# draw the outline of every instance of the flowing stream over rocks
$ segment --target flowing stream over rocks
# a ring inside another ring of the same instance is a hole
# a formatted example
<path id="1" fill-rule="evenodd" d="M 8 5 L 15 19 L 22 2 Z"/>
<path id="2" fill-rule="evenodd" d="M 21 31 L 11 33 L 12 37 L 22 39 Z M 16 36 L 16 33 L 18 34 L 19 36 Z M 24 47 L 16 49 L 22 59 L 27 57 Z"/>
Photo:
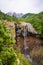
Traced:
<path id="1" fill-rule="evenodd" d="M 35 45 L 42 43 L 43 45 L 43 42 L 40 38 L 39 40 L 39 35 L 35 33 L 36 34 L 34 34 L 30 32 L 28 32 L 27 27 L 29 26 L 26 25 L 21 28 L 16 26 L 16 32 L 15 30 L 16 34 L 16 37 L 17 47 L 19 47 L 21 51 L 21 52 L 29 61 L 35 65 L 37 65 L 36 62 L 33 61 L 30 55 L 30 50 L 35 47 L 37 46 Z"/>
<path id="2" fill-rule="evenodd" d="M 23 44 L 22 42 L 23 46 L 23 51 L 22 49 L 23 52 L 22 53 L 31 63 L 32 61 L 31 57 L 30 59 L 29 51 L 29 47 L 27 45 L 27 26 L 23 26 L 23 29 L 19 29 L 18 28 L 17 26 L 17 29 L 15 29 L 19 31 L 16 31 L 16 34 L 17 39 L 16 39 L 18 46 L 20 46 L 18 42 L 20 42 L 20 44 L 21 44 L 22 40 L 21 43 L 20 41 L 21 39 L 20 38 L 21 30 L 23 31 L 22 36 L 23 34 Z"/>
<path id="3" fill-rule="evenodd" d="M 28 48 L 26 40 L 27 36 L 26 26 L 24 26 L 24 35 L 23 33 L 24 39 L 24 54 L 27 59 L 31 62 L 32 62 L 32 58 L 31 60 L 29 53 L 29 48 Z"/>

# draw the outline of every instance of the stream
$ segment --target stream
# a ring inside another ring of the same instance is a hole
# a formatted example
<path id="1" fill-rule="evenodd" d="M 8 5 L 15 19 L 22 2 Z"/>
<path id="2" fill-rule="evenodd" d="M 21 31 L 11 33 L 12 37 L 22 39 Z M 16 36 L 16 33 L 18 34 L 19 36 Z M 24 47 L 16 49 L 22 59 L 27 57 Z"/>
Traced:
<path id="1" fill-rule="evenodd" d="M 27 44 L 26 40 L 27 36 L 26 26 L 24 26 L 24 35 L 23 33 L 24 39 L 24 54 L 27 59 L 31 62 L 32 62 L 32 60 L 29 54 L 29 50 L 28 52 L 29 49 L 27 45 Z"/>

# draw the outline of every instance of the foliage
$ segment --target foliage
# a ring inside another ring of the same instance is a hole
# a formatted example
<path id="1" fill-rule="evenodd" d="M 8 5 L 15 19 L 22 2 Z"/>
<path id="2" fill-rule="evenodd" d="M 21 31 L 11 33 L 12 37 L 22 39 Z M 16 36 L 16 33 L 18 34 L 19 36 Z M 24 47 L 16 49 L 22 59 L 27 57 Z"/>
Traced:
<path id="1" fill-rule="evenodd" d="M 12 46 L 14 42 L 13 36 L 12 38 L 10 35 L 8 34 L 10 34 L 8 30 L 6 29 L 5 25 L 1 24 L 0 25 L 0 61 L 1 59 L 0 64 L 3 65 L 7 65 L 5 64 L 10 65 L 13 61 L 14 63 L 16 59 L 16 55 Z M 13 65 L 13 64 L 12 63 L 12 65 Z"/>
<path id="2" fill-rule="evenodd" d="M 26 18 L 32 16 L 34 14 L 32 13 L 26 13 L 28 14 L 24 14 L 22 17 L 22 18 Z"/>
<path id="3" fill-rule="evenodd" d="M 27 22 L 31 23 L 36 30 L 40 33 L 40 37 L 43 37 L 43 12 L 42 12 L 38 14 L 35 14 L 26 19 L 26 23 Z"/>
<path id="4" fill-rule="evenodd" d="M 22 55 L 19 48 L 14 52 L 16 52 L 18 59 L 19 57 L 20 63 L 22 65 L 31 65 L 31 62 L 30 64 L 29 60 L 26 59 L 24 55 Z"/>
<path id="5" fill-rule="evenodd" d="M 16 54 L 15 54 L 13 49 L 11 48 L 4 48 L 4 50 L 2 52 L 1 50 L 0 57 L 2 61 L 2 63 L 6 65 L 6 64 L 9 65 L 14 62 L 15 62 L 16 58 Z"/>
<path id="6" fill-rule="evenodd" d="M 11 36 L 10 35 L 9 29 L 8 31 L 6 27 L 3 23 L 0 22 L 0 65 L 30 65 L 30 64 L 26 58 L 19 52 L 18 53 L 16 49 L 16 53 L 15 50 L 13 49 L 13 45 L 15 42 L 14 38 Z"/>
<path id="7" fill-rule="evenodd" d="M 17 18 L 14 16 L 10 16 L 0 11 L 0 20 L 5 20 L 10 21 L 14 21 L 18 22 L 18 18 Z"/>
<path id="8" fill-rule="evenodd" d="M 20 21 L 18 22 L 25 22 L 25 20 L 26 19 L 22 18 L 17 19 Z"/>

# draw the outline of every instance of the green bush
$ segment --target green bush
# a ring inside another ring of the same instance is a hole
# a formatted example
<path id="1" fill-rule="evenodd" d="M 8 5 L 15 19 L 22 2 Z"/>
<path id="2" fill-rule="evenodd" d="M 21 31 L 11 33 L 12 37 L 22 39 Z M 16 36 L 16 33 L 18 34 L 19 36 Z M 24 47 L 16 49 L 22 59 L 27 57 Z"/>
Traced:
<path id="1" fill-rule="evenodd" d="M 3 61 L 0 61 L 0 64 L 3 65 L 1 64 L 6 65 L 6 64 L 9 65 L 14 62 L 15 62 L 16 58 L 16 52 L 15 54 L 14 50 L 12 46 L 14 42 L 15 44 L 13 37 L 10 36 L 9 33 L 10 35 L 9 30 L 7 30 L 4 24 L 0 24 L 0 59 Z"/>
<path id="2" fill-rule="evenodd" d="M 23 54 L 21 54 L 19 47 L 15 52 L 16 52 L 18 59 L 19 57 L 20 63 L 22 65 L 31 65 L 31 64 L 28 59 L 27 60 Z"/>

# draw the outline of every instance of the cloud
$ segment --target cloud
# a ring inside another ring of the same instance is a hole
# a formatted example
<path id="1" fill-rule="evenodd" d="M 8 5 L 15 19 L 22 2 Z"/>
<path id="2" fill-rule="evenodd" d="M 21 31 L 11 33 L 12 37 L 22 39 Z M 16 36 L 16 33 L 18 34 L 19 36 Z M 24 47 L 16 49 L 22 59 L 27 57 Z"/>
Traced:
<path id="1" fill-rule="evenodd" d="M 43 0 L 0 0 L 0 10 L 2 10 L 4 12 L 10 12 L 8 11 L 20 13 L 25 13 L 29 12 L 32 13 L 30 12 L 35 13 L 37 13 L 41 11 L 43 11 Z"/>

